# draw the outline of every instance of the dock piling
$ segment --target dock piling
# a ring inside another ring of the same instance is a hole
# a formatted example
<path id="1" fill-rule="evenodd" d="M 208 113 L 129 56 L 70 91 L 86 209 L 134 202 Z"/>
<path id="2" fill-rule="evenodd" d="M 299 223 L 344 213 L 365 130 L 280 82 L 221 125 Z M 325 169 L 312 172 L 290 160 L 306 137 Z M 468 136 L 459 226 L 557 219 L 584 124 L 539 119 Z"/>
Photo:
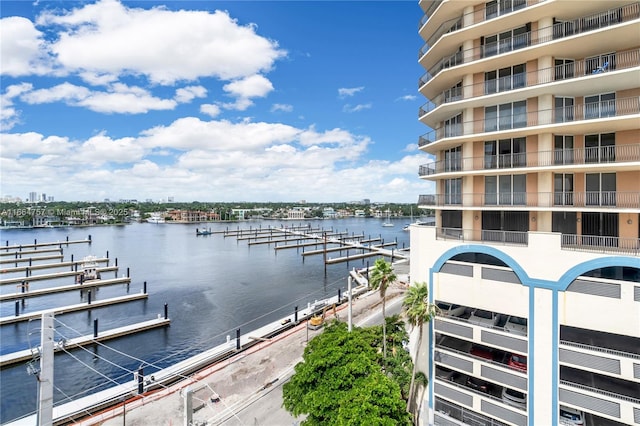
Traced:
<path id="1" fill-rule="evenodd" d="M 19 316 L 19 301 L 16 301 L 15 304 L 15 315 L 16 317 Z"/>
<path id="2" fill-rule="evenodd" d="M 164 305 L 164 318 L 165 320 L 168 319 L 168 305 L 166 302 Z"/>
<path id="3" fill-rule="evenodd" d="M 98 318 L 97 318 L 95 319 L 94 320 L 94 330 L 93 337 L 96 338 L 98 337 Z"/>
<path id="4" fill-rule="evenodd" d="M 144 392 L 144 370 L 142 366 L 140 366 L 137 372 L 138 386 L 138 394 L 143 394 Z"/>
<path id="5" fill-rule="evenodd" d="M 294 323 L 296 323 L 297 325 L 298 319 L 298 306 L 295 306 L 294 311 Z"/>
<path id="6" fill-rule="evenodd" d="M 88 303 L 90 306 L 91 302 L 91 291 L 90 288 L 87 292 L 87 297 Z"/>
<path id="7" fill-rule="evenodd" d="M 143 293 L 145 293 L 146 295 L 147 291 L 147 281 L 144 281 L 143 284 Z"/>
<path id="8" fill-rule="evenodd" d="M 237 329 L 236 332 L 236 350 L 240 350 L 241 347 L 240 342 L 240 329 Z"/>

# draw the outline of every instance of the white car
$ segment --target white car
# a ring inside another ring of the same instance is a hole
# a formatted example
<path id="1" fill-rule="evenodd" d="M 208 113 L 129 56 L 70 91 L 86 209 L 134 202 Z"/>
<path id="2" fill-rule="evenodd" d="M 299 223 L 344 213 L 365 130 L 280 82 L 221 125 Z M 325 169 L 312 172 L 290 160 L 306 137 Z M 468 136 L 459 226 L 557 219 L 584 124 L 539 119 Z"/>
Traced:
<path id="1" fill-rule="evenodd" d="M 502 397 L 502 401 L 506 404 L 511 406 L 522 410 L 526 410 L 526 402 L 527 396 L 523 393 L 503 386 Z"/>
<path id="2" fill-rule="evenodd" d="M 585 417 L 584 412 L 570 407 L 560 406 L 559 415 L 559 424 L 567 426 L 586 426 Z"/>
<path id="3" fill-rule="evenodd" d="M 437 306 L 439 309 L 442 316 L 448 316 L 459 317 L 465 313 L 465 307 L 463 306 L 452 304 L 445 302 L 437 302 Z"/>
<path id="4" fill-rule="evenodd" d="M 478 309 L 472 312 L 469 318 L 469 322 L 475 325 L 479 325 L 487 327 L 491 327 L 496 325 L 499 319 L 498 315 L 492 312 L 484 310 Z"/>
<path id="5" fill-rule="evenodd" d="M 504 326 L 505 331 L 525 336 L 527 335 L 527 319 L 515 316 L 509 316 Z"/>

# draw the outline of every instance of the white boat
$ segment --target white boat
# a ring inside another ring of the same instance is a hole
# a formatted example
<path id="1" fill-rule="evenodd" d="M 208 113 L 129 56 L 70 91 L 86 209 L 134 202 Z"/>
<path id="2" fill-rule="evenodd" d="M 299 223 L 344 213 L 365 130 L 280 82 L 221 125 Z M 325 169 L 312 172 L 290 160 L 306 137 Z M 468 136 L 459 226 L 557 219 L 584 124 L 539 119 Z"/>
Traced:
<path id="1" fill-rule="evenodd" d="M 386 222 L 383 222 L 382 226 L 385 227 L 393 227 L 394 225 L 390 220 L 390 210 L 387 210 L 387 218 Z"/>
<path id="2" fill-rule="evenodd" d="M 165 223 L 165 220 L 161 213 L 151 213 L 151 216 L 146 219 L 147 222 L 152 223 L 158 224 L 159 223 Z"/>
<path id="3" fill-rule="evenodd" d="M 101 278 L 100 273 L 97 269 L 98 268 L 97 257 L 90 255 L 83 258 L 80 267 L 81 270 L 77 276 L 76 274 L 76 282 L 81 284 L 87 281 L 92 280 L 96 280 Z"/>

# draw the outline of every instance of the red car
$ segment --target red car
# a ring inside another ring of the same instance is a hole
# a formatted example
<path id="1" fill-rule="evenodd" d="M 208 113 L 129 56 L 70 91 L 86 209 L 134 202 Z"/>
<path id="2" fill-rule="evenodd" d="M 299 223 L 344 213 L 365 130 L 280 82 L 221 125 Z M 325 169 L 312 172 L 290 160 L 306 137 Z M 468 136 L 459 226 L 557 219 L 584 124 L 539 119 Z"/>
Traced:
<path id="1" fill-rule="evenodd" d="M 472 355 L 492 361 L 494 358 L 494 350 L 491 348 L 485 346 L 479 345 L 477 345 L 473 344 L 469 352 Z"/>
<path id="2" fill-rule="evenodd" d="M 527 370 L 527 357 L 525 356 L 520 355 L 516 354 L 512 354 L 509 358 L 508 363 L 509 366 L 520 370 L 526 372 Z"/>

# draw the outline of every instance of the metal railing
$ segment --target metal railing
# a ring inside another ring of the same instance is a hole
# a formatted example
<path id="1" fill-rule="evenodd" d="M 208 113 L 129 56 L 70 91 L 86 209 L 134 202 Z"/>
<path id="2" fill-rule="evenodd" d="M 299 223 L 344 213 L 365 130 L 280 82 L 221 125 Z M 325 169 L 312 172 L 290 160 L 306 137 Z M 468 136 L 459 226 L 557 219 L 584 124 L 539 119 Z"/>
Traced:
<path id="1" fill-rule="evenodd" d="M 485 242 L 493 244 L 497 243 L 515 245 L 528 245 L 528 232 L 524 231 L 511 231 L 489 230 L 475 230 L 455 228 L 436 228 L 436 239 L 441 240 L 458 241 L 462 242 L 466 241 L 481 242 Z"/>
<path id="2" fill-rule="evenodd" d="M 422 165 L 419 168 L 419 176 L 427 176 L 442 173 L 452 173 L 470 171 L 526 168 L 531 167 L 545 167 L 571 165 L 602 164 L 636 162 L 640 161 L 640 144 L 625 144 L 608 146 L 545 151 L 538 151 L 518 153 L 488 155 L 462 158 L 458 156 Z"/>
<path id="3" fill-rule="evenodd" d="M 556 192 L 514 192 L 483 193 L 439 194 L 435 195 L 435 205 L 440 207 L 449 206 L 480 207 L 500 207 L 504 206 L 517 207 L 577 207 L 586 208 L 593 207 L 599 210 L 609 208 L 623 208 L 640 209 L 640 191 L 610 191 Z"/>
<path id="4" fill-rule="evenodd" d="M 562 234 L 561 239 L 561 249 L 573 251 L 582 251 L 602 253 L 618 253 L 637 257 L 640 256 L 640 238 L 629 238 L 609 236 L 576 235 L 572 234 Z"/>
<path id="5" fill-rule="evenodd" d="M 433 130 L 420 136 L 418 143 L 420 147 L 444 138 L 459 137 L 491 132 L 496 132 L 545 125 L 557 124 L 613 117 L 618 117 L 636 114 L 640 114 L 640 97 L 625 98 L 588 103 L 559 108 L 522 112 L 509 115 L 503 115 L 476 120 L 453 124 L 439 125 Z"/>
<path id="6" fill-rule="evenodd" d="M 476 412 L 471 409 L 455 404 L 443 399 L 436 398 L 435 403 L 436 416 L 434 425 L 438 425 L 438 415 L 445 415 L 462 422 L 466 425 L 475 426 L 507 426 L 507 423 L 504 423 L 492 418 Z"/>
<path id="7" fill-rule="evenodd" d="M 425 46 L 433 46 L 443 35 L 454 32 L 461 29 L 497 18 L 537 4 L 546 0 L 515 0 L 510 3 L 509 7 L 500 6 L 499 4 L 487 5 L 484 10 L 466 13 L 446 21 L 441 24 L 426 41 L 425 44 L 419 51 L 419 58 L 429 50 Z M 426 14 L 419 20 L 419 30 L 424 26 L 430 17 Z"/>
<path id="8" fill-rule="evenodd" d="M 640 48 L 611 54 L 606 62 L 606 66 L 598 61 L 588 58 L 543 69 L 513 74 L 508 76 L 459 87 L 453 87 L 444 91 L 420 107 L 419 112 L 419 118 L 441 105 L 447 103 L 476 98 L 495 93 L 510 91 L 526 87 L 532 87 L 550 83 L 556 81 L 564 81 L 582 78 L 586 76 L 594 76 L 613 71 L 634 68 L 640 66 Z M 600 58 L 606 54 L 593 56 Z"/>
<path id="9" fill-rule="evenodd" d="M 565 380 L 560 380 L 560 384 L 571 387 L 576 388 L 594 393 L 612 398 L 629 402 L 636 404 L 640 404 L 640 399 L 631 397 L 626 395 L 620 394 L 581 384 Z"/>
<path id="10" fill-rule="evenodd" d="M 560 340 L 560 344 L 561 344 L 587 350 L 625 358 L 640 360 L 640 354 L 622 351 L 606 348 L 600 347 L 569 341 L 564 340 Z"/>
<path id="11" fill-rule="evenodd" d="M 421 76 L 418 83 L 419 88 L 428 82 L 440 72 L 445 69 L 479 60 L 483 58 L 506 53 L 523 48 L 542 44 L 550 41 L 581 34 L 603 28 L 620 24 L 640 18 L 640 2 L 636 2 L 621 7 L 615 8 L 599 13 L 588 15 L 571 21 L 559 22 L 551 26 L 515 35 L 509 38 L 452 54 L 441 59 Z"/>

